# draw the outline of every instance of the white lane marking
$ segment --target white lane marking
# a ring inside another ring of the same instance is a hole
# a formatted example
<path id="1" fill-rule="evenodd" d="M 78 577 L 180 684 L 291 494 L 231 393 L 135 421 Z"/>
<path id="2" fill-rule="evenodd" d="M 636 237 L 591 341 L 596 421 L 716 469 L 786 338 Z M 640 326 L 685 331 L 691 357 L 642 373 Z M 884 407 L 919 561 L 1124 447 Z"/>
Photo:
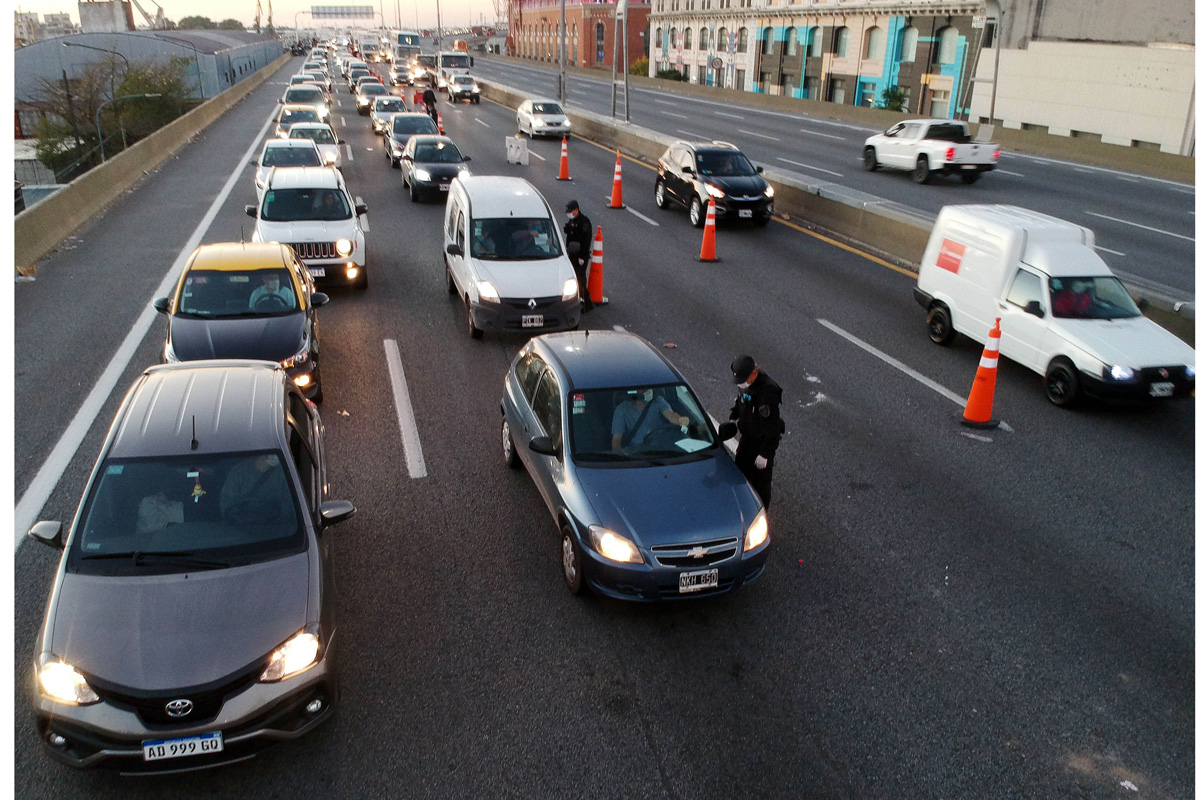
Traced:
<path id="1" fill-rule="evenodd" d="M 825 319 L 817 319 L 818 323 L 883 361 L 930 388 L 965 409 L 967 400 L 949 390 L 917 372 L 906 365 L 847 332 Z M 1000 422 L 1000 428 L 1010 432 L 1014 431 L 1006 422 Z"/>
<path id="2" fill-rule="evenodd" d="M 412 407 L 398 347 L 395 340 L 387 339 L 383 342 L 394 399 L 410 478 L 420 478 L 428 476 L 417 429 L 414 411 Z"/>
<path id="3" fill-rule="evenodd" d="M 15 551 L 20 548 L 26 531 L 30 528 L 77 452 L 100 411 L 159 314 L 151 305 L 147 304 L 66 429 L 18 502 L 15 509 Z M 174 286 L 187 259 L 203 238 L 254 154 L 258 152 L 262 138 L 274 123 L 276 115 L 273 111 L 255 137 L 206 213 L 181 250 L 151 298 L 166 296 Z"/>
<path id="4" fill-rule="evenodd" d="M 538 160 L 546 161 L 545 157 L 544 157 L 537 153 L 531 150 L 529 150 L 529 154 L 534 157 L 540 159 Z"/>
<path id="5" fill-rule="evenodd" d="M 821 137 L 835 139 L 841 141 L 846 141 L 845 137 L 808 130 L 798 128 L 799 132 Z"/>
<path id="6" fill-rule="evenodd" d="M 1195 187 L 1184 183 L 1143 175 L 1139 175 L 1112 169 L 1097 167 L 1088 167 L 1095 171 L 1113 175 L 1123 175 L 1141 181 L 1149 181 L 1159 183 L 1184 193 L 1194 194 Z M 1024 158 L 1042 164 L 1064 166 L 1076 166 L 1073 162 L 1051 159 L 1008 150 L 1003 152 L 1006 158 Z"/>
<path id="7" fill-rule="evenodd" d="M 1095 249 L 1118 256 L 1123 257 L 1126 255 L 1125 253 L 1102 247 L 1095 245 Z"/>
<path id="8" fill-rule="evenodd" d="M 1090 173 L 1096 173 L 1101 172 L 1101 170 L 1089 167 L 1076 166 L 1072 169 L 1077 172 Z M 1138 179 L 1118 174 L 1113 174 L 1109 176 L 1119 180 L 1134 183 L 1139 183 Z"/>
<path id="9" fill-rule="evenodd" d="M 491 126 L 480 118 L 475 118 L 475 121 L 485 127 L 491 128 Z"/>
<path id="10" fill-rule="evenodd" d="M 1137 223 L 1122 219 L 1093 212 L 1084 212 L 1089 215 L 1128 225 L 1131 226 L 1194 242 L 1194 238 Z"/>
<path id="11" fill-rule="evenodd" d="M 674 107 L 678 105 L 679 104 L 671 102 L 665 101 L 658 101 L 659 106 L 660 105 L 664 105 Z"/>
<path id="12" fill-rule="evenodd" d="M 348 142 L 345 146 L 346 151 L 346 155 L 349 161 L 353 161 L 354 159 L 352 150 L 351 146 Z"/>
<path id="13" fill-rule="evenodd" d="M 713 112 L 714 115 L 726 117 L 736 119 L 744 119 L 745 115 L 743 114 L 734 114 L 718 111 Z"/>
<path id="14" fill-rule="evenodd" d="M 682 119 L 688 119 L 689 117 L 688 115 L 678 114 L 673 112 L 669 112 L 663 111 L 662 114 L 668 116 L 674 117 Z"/>
<path id="15" fill-rule="evenodd" d="M 676 132 L 682 134 L 691 138 L 701 140 L 708 138 L 700 134 L 684 130 L 678 129 Z"/>
<path id="16" fill-rule="evenodd" d="M 1013 176 L 1018 177 L 1027 177 L 1023 174 L 1001 169 L 996 169 L 995 172 L 999 173 Z"/>
<path id="17" fill-rule="evenodd" d="M 628 206 L 626 206 L 625 210 L 642 220 L 650 224 L 655 227 L 659 227 L 659 223 Z M 611 196 L 610 198 L 609 197 L 611 203 Z"/>
<path id="18" fill-rule="evenodd" d="M 779 138 L 760 133 L 755 132 L 742 129 L 736 129 L 740 132 L 744 134 L 753 136 L 777 142 L 781 140 Z"/>
<path id="19" fill-rule="evenodd" d="M 346 121 L 344 115 L 339 117 L 341 125 L 344 127 L 346 126 Z"/>
<path id="20" fill-rule="evenodd" d="M 780 157 L 777 157 L 777 160 L 809 169 L 833 175 L 839 177 L 844 177 L 843 173 L 840 173 L 806 164 L 802 162 L 795 161 Z"/>

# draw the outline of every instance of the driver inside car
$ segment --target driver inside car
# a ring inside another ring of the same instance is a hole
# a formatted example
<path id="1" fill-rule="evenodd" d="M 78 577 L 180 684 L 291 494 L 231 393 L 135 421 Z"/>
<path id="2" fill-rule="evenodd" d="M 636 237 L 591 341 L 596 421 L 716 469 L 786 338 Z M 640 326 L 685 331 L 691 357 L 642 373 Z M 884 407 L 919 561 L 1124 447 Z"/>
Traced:
<path id="1" fill-rule="evenodd" d="M 253 311 L 278 311 L 294 309 L 296 304 L 295 295 L 290 287 L 281 285 L 280 274 L 273 272 L 267 272 L 262 275 L 262 284 L 254 290 L 250 297 L 249 308 Z"/>
<path id="2" fill-rule="evenodd" d="M 632 446 L 641 444 L 657 431 L 676 426 L 686 429 L 690 422 L 688 417 L 677 414 L 663 397 L 655 394 L 653 389 L 648 388 L 640 390 L 631 390 L 627 392 L 627 398 L 615 409 L 612 425 L 612 451 L 618 451 L 625 445 Z"/>
<path id="3" fill-rule="evenodd" d="M 283 468 L 277 455 L 264 453 L 240 461 L 228 473 L 220 493 L 221 518 L 228 524 L 265 523 L 278 521 L 288 513 L 280 505 L 282 500 L 291 496 Z"/>

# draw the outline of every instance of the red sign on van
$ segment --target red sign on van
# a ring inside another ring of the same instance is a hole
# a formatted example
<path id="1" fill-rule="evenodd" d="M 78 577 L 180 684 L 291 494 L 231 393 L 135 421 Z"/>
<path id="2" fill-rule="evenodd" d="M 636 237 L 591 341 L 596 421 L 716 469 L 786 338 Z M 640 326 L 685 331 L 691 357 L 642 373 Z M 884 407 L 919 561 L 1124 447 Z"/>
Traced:
<path id="1" fill-rule="evenodd" d="M 965 252 L 966 246 L 948 239 L 944 239 L 941 246 L 935 265 L 956 274 L 960 268 L 962 259 Z"/>

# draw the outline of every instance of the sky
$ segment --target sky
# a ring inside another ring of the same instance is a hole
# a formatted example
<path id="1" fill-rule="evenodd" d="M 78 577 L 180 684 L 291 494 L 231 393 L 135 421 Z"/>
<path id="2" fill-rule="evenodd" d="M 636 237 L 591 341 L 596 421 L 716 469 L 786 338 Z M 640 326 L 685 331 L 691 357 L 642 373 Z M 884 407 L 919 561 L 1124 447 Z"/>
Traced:
<path id="1" fill-rule="evenodd" d="M 401 26 L 407 28 L 434 28 L 437 24 L 437 3 L 440 2 L 443 28 L 493 23 L 496 14 L 492 0 L 381 0 L 353 0 L 315 0 L 308 2 L 293 0 L 271 0 L 273 19 L 277 26 L 292 27 L 298 20 L 302 28 L 313 19 L 309 11 L 315 5 L 372 5 L 377 11 L 381 10 L 387 27 L 396 27 L 398 6 Z M 168 19 L 176 21 L 186 16 L 205 16 L 217 21 L 229 18 L 237 19 L 248 27 L 252 26 L 255 12 L 255 0 L 159 0 Z M 77 25 L 79 18 L 76 3 L 68 0 L 18 0 L 16 10 L 39 13 L 43 18 L 46 13 L 67 13 Z M 153 0 L 137 0 L 148 13 L 155 14 L 157 9 Z M 263 25 L 266 21 L 268 0 L 261 0 L 263 8 Z M 134 16 L 138 25 L 145 21 L 134 7 Z"/>

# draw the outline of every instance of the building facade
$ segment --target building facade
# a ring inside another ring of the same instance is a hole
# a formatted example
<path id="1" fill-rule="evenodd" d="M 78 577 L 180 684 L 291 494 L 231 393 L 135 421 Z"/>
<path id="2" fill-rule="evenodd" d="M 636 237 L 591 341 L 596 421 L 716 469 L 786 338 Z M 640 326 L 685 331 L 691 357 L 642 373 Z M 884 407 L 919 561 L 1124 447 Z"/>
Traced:
<path id="1" fill-rule="evenodd" d="M 588 67 L 613 66 L 613 58 L 618 56 L 617 66 L 620 70 L 627 62 L 618 57 L 624 32 L 617 27 L 615 3 L 598 0 L 566 0 L 566 63 L 573 66 Z M 558 0 L 512 0 L 509 5 L 509 35 L 506 43 L 509 54 L 546 62 L 558 63 L 562 6 Z M 644 56 L 646 51 L 645 40 L 651 3 L 630 1 L 627 6 L 628 50 L 625 57 L 630 63 Z"/>
<path id="2" fill-rule="evenodd" d="M 39 21 L 37 12 L 15 12 L 14 25 L 15 47 L 23 47 L 38 41 L 70 35 L 80 32 L 80 28 L 71 21 L 69 14 L 63 13 L 54 13 L 46 14 L 43 20 Z"/>

